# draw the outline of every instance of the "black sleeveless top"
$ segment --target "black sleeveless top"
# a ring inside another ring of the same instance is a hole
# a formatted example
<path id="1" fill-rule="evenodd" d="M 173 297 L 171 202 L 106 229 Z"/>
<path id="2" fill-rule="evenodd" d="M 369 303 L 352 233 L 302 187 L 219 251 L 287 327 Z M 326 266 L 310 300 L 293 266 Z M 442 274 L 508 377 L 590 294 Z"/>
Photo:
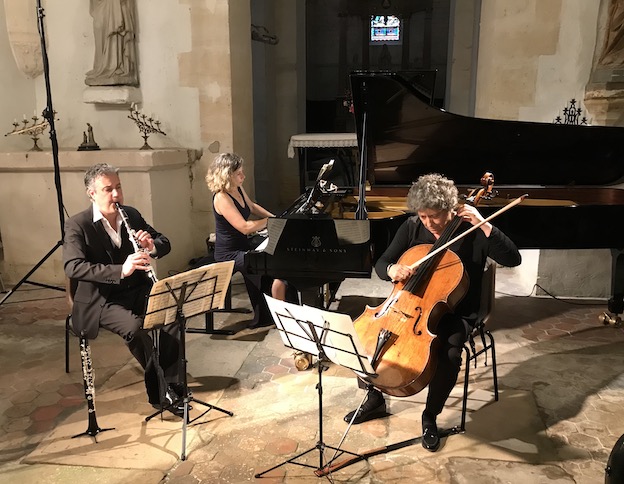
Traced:
<path id="1" fill-rule="evenodd" d="M 247 251 L 251 249 L 248 237 L 239 231 L 230 224 L 224 216 L 220 214 L 215 209 L 214 213 L 216 225 L 215 259 L 219 260 L 223 256 L 234 251 Z M 228 193 L 242 217 L 247 221 L 252 213 L 248 205 L 241 206 L 237 200 Z M 244 198 L 242 190 L 238 188 L 240 195 Z"/>

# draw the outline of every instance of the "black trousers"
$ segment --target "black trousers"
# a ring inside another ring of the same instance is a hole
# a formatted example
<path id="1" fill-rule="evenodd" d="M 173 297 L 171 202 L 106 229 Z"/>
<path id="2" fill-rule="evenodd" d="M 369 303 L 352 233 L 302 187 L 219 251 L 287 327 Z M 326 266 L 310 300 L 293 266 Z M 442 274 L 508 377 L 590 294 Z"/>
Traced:
<path id="1" fill-rule="evenodd" d="M 430 416 L 434 417 L 440 414 L 449 396 L 457 381 L 462 362 L 462 353 L 463 347 L 473 327 L 470 322 L 454 314 L 447 314 L 439 321 L 437 330 L 438 338 L 441 344 L 437 357 L 437 365 L 436 370 L 429 384 L 425 410 Z"/>
<path id="2" fill-rule="evenodd" d="M 272 319 L 268 306 L 264 297 L 263 286 L 267 286 L 269 278 L 265 276 L 248 274 L 244 260 L 245 252 L 241 251 L 234 251 L 232 252 L 215 254 L 215 260 L 219 262 L 233 260 L 234 264 L 233 272 L 240 272 L 243 277 L 250 301 L 254 314 L 253 320 L 249 324 L 249 326 L 256 326 L 263 323 L 269 323 Z"/>
<path id="3" fill-rule="evenodd" d="M 149 331 L 142 329 L 143 319 L 149 286 L 139 287 L 116 291 L 109 299 L 103 308 L 100 322 L 100 326 L 122 337 L 132 354 L 144 370 L 145 385 L 148 397 L 150 403 L 159 404 L 168 383 L 175 383 L 181 380 L 179 356 L 180 352 L 179 329 L 174 323 L 157 331 L 159 357 L 156 361 L 154 342 Z"/>

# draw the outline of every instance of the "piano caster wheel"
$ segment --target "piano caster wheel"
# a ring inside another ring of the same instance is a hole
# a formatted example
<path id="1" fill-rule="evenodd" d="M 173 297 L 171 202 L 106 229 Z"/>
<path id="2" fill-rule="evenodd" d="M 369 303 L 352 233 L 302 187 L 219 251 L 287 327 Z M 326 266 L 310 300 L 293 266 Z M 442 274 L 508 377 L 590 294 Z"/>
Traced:
<path id="1" fill-rule="evenodd" d="M 303 371 L 309 369 L 312 364 L 312 355 L 301 351 L 294 352 L 294 360 L 295 366 L 299 371 Z"/>
<path id="2" fill-rule="evenodd" d="M 599 316 L 599 320 L 605 325 L 613 324 L 614 326 L 618 328 L 622 326 L 622 320 L 620 316 L 618 315 L 613 316 L 607 313 L 608 312 L 604 312 Z"/>

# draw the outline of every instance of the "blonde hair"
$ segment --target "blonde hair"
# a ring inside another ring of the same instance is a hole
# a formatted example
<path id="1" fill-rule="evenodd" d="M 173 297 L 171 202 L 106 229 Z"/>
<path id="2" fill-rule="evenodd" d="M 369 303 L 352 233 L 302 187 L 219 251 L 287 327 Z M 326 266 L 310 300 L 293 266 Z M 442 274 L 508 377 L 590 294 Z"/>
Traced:
<path id="1" fill-rule="evenodd" d="M 421 175 L 416 182 L 412 185 L 408 193 L 407 200 L 408 209 L 414 212 L 428 209 L 452 211 L 457 205 L 458 201 L 458 191 L 453 181 L 439 174 L 435 174 Z"/>
<path id="2" fill-rule="evenodd" d="M 231 185 L 231 175 L 243 165 L 243 158 L 236 154 L 232 153 L 221 153 L 216 156 L 208 169 L 205 179 L 209 190 L 215 193 L 229 189 Z"/>

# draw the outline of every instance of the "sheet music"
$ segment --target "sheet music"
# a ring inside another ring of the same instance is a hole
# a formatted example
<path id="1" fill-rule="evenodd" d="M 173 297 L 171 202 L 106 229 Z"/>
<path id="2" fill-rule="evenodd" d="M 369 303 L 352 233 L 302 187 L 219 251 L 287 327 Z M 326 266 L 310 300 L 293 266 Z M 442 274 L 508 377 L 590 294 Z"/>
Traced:
<path id="1" fill-rule="evenodd" d="M 226 261 L 202 266 L 158 281 L 152 286 L 149 297 L 147 309 L 143 325 L 143 329 L 152 329 L 161 327 L 176 321 L 178 305 L 176 299 L 181 297 L 183 287 L 185 288 L 183 313 L 186 318 L 201 314 L 213 309 L 223 308 L 225 303 L 225 295 L 229 286 L 235 261 Z M 174 297 L 169 289 L 173 290 Z"/>
<path id="2" fill-rule="evenodd" d="M 350 316 L 345 314 L 328 312 L 311 306 L 300 306 L 265 296 L 267 303 L 285 346 L 317 356 L 319 353 L 316 341 L 320 340 L 326 357 L 335 363 L 353 370 L 357 372 L 372 375 L 374 371 L 353 326 Z"/>
<path id="3" fill-rule="evenodd" d="M 268 254 L 273 255 L 275 251 L 277 244 L 286 225 L 287 219 L 273 217 L 268 219 L 267 225 L 268 235 L 268 239 L 267 246 L 265 250 Z"/>
<path id="4" fill-rule="evenodd" d="M 346 314 L 322 310 L 319 310 L 324 323 L 328 325 L 329 329 L 326 345 L 325 346 L 326 354 L 331 361 L 356 371 L 362 368 L 369 374 L 375 373 L 369 361 L 372 355 L 368 355 L 355 330 L 351 317 Z M 354 352 L 344 351 L 347 348 L 353 348 Z"/>
<path id="5" fill-rule="evenodd" d="M 370 224 L 368 220 L 357 220 L 335 219 L 334 222 L 338 239 L 341 244 L 361 244 L 370 240 Z"/>
<path id="6" fill-rule="evenodd" d="M 269 296 L 265 296 L 274 321 L 279 331 L 283 344 L 288 347 L 318 356 L 318 349 L 316 344 L 314 335 L 311 331 L 315 332 L 317 338 L 321 338 L 323 334 L 323 320 L 321 315 L 317 308 L 312 308 L 301 306 L 275 299 Z M 308 322 L 314 323 L 312 330 Z"/>

